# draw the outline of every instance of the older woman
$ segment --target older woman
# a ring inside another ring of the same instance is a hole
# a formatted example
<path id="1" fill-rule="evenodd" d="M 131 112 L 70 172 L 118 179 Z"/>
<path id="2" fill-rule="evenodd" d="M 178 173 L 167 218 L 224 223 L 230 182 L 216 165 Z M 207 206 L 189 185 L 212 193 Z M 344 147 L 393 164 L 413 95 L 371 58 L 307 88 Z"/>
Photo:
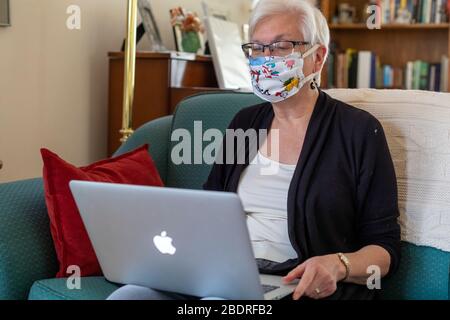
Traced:
<path id="1" fill-rule="evenodd" d="M 397 222 L 398 212 L 396 181 L 393 165 L 382 127 L 372 115 L 332 98 L 319 89 L 321 71 L 326 60 L 330 35 L 326 21 L 321 12 L 304 0 L 261 0 L 253 12 L 250 24 L 251 42 L 242 46 L 250 64 L 255 94 L 268 102 L 242 110 L 237 114 L 230 125 L 230 129 L 242 129 L 269 130 L 257 153 L 251 153 L 247 144 L 243 149 L 246 156 L 245 166 L 236 162 L 214 165 L 204 189 L 239 193 L 247 216 L 248 228 L 261 273 L 284 275 L 286 283 L 300 279 L 292 299 L 306 297 L 317 299 L 371 299 L 376 294 L 366 286 L 369 266 L 379 271 L 381 277 L 392 274 L 397 268 L 399 261 L 400 228 Z M 272 175 L 263 174 L 262 168 L 268 163 L 276 164 L 278 170 Z M 151 293 L 154 298 L 178 298 L 171 296 Z"/>
<path id="2" fill-rule="evenodd" d="M 367 288 L 368 268 L 374 266 L 383 277 L 396 271 L 399 260 L 400 229 L 397 222 L 398 212 L 396 181 L 393 165 L 382 127 L 372 115 L 333 99 L 319 89 L 320 73 L 326 59 L 330 35 L 326 20 L 318 10 L 302 0 L 261 0 L 253 13 L 250 24 L 251 43 L 242 46 L 250 62 L 254 93 L 268 102 L 244 110 L 235 117 L 229 128 L 269 130 L 268 137 L 255 157 L 262 161 L 252 161 L 249 166 L 216 165 L 205 185 L 205 189 L 238 192 L 248 215 L 248 225 L 255 253 L 263 273 L 286 274 L 285 281 L 290 282 L 297 278 L 302 278 L 292 298 L 297 299 L 305 296 L 315 299 L 370 299 L 375 293 Z M 261 170 L 255 170 L 264 160 L 278 163 L 280 168 L 277 175 L 263 175 Z M 279 147 L 279 157 L 271 159 L 270 146 Z M 278 144 L 272 140 L 272 132 L 277 132 Z"/>

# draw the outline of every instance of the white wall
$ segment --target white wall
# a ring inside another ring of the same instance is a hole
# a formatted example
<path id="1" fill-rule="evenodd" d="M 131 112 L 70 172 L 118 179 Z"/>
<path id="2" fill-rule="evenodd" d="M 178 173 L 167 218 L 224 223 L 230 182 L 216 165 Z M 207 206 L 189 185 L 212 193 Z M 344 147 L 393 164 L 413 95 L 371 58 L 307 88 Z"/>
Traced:
<path id="1" fill-rule="evenodd" d="M 125 34 L 126 20 L 126 0 L 11 0 L 12 27 L 0 29 L 0 158 L 5 166 L 0 172 L 0 182 L 41 176 L 42 164 L 39 151 L 40 147 L 46 147 L 58 153 L 65 159 L 77 165 L 85 165 L 106 156 L 107 128 L 108 51 L 115 51 L 119 49 Z M 200 0 L 153 0 L 151 3 L 166 46 L 170 49 L 174 48 L 172 30 L 169 21 L 169 9 L 182 4 L 186 9 L 201 12 Z M 69 5 L 79 5 L 81 9 L 81 31 L 69 31 L 66 26 L 67 15 L 66 10 Z M 227 0 L 233 18 L 241 23 L 245 21 L 247 0 Z M 145 50 L 145 41 L 139 46 Z"/>
<path id="2" fill-rule="evenodd" d="M 106 53 L 110 50 L 117 48 L 125 31 L 126 5 L 125 1 L 97 0 L 11 0 L 12 28 L 0 28 L 0 158 L 4 163 L 4 168 L 0 172 L 0 181 L 6 181 L 37 176 L 41 175 L 41 162 L 39 148 L 43 146 L 48 147 L 75 164 L 80 165 L 102 157 L 106 154 L 107 79 L 108 75 Z M 71 31 L 66 28 L 67 7 L 73 4 L 80 5 L 82 12 L 81 31 Z"/>

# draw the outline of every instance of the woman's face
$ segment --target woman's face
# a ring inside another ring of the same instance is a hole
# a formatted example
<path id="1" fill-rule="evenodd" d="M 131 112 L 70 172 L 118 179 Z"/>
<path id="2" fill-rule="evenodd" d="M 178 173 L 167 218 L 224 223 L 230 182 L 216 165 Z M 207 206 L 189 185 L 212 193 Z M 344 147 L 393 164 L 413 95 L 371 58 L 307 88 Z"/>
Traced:
<path id="1" fill-rule="evenodd" d="M 289 14 L 291 15 L 276 15 L 270 16 L 262 20 L 257 24 L 252 36 L 251 42 L 263 44 L 267 45 L 280 40 L 300 41 L 311 40 L 309 39 L 305 39 L 299 28 L 299 20 L 297 15 Z M 306 77 L 307 76 L 319 70 L 323 61 L 323 56 L 320 57 L 322 50 L 318 50 L 316 53 L 305 58 L 303 71 Z M 303 53 L 312 46 L 303 46 L 295 49 Z M 269 54 L 267 48 L 266 50 L 267 54 Z"/>

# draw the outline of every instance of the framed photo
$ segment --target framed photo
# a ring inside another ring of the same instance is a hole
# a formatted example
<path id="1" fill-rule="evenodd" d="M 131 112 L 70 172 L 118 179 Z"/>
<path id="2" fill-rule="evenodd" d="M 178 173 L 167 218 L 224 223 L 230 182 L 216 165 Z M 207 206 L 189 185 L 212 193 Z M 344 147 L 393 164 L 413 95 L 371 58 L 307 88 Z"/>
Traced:
<path id="1" fill-rule="evenodd" d="M 170 15 L 172 20 L 173 32 L 175 44 L 175 50 L 179 52 L 183 52 L 182 39 L 182 34 L 181 25 L 178 23 L 176 23 L 176 19 L 178 19 L 178 14 L 177 9 L 171 9 L 170 11 Z"/>
<path id="2" fill-rule="evenodd" d="M 183 52 L 182 37 L 182 32 L 180 27 L 178 26 L 174 26 L 173 29 L 174 36 L 175 42 L 175 48 L 177 52 Z"/>
<path id="3" fill-rule="evenodd" d="M 10 7 L 9 0 L 0 0 L 0 27 L 4 27 L 9 26 L 11 25 L 10 16 Z"/>
<path id="4" fill-rule="evenodd" d="M 175 43 L 176 51 L 181 52 L 185 52 L 197 54 L 204 54 L 205 50 L 204 28 L 201 21 L 195 13 L 185 11 L 181 6 L 170 10 L 171 24 L 172 24 Z"/>
<path id="5" fill-rule="evenodd" d="M 149 40 L 153 51 L 167 51 L 163 44 L 160 32 L 153 14 L 150 4 L 148 0 L 138 0 L 138 7 L 142 20 L 145 30 L 145 32 Z"/>

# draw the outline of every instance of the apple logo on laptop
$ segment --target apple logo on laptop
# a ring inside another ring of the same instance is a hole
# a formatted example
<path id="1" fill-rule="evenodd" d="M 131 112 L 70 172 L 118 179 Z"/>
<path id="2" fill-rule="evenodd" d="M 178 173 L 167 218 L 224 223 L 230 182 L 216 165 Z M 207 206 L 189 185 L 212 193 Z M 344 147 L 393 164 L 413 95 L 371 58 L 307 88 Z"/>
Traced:
<path id="1" fill-rule="evenodd" d="M 176 249 L 173 245 L 172 243 L 173 239 L 167 236 L 167 232 L 163 231 L 161 234 L 154 237 L 153 240 L 155 247 L 163 254 L 174 255 L 176 251 Z"/>

